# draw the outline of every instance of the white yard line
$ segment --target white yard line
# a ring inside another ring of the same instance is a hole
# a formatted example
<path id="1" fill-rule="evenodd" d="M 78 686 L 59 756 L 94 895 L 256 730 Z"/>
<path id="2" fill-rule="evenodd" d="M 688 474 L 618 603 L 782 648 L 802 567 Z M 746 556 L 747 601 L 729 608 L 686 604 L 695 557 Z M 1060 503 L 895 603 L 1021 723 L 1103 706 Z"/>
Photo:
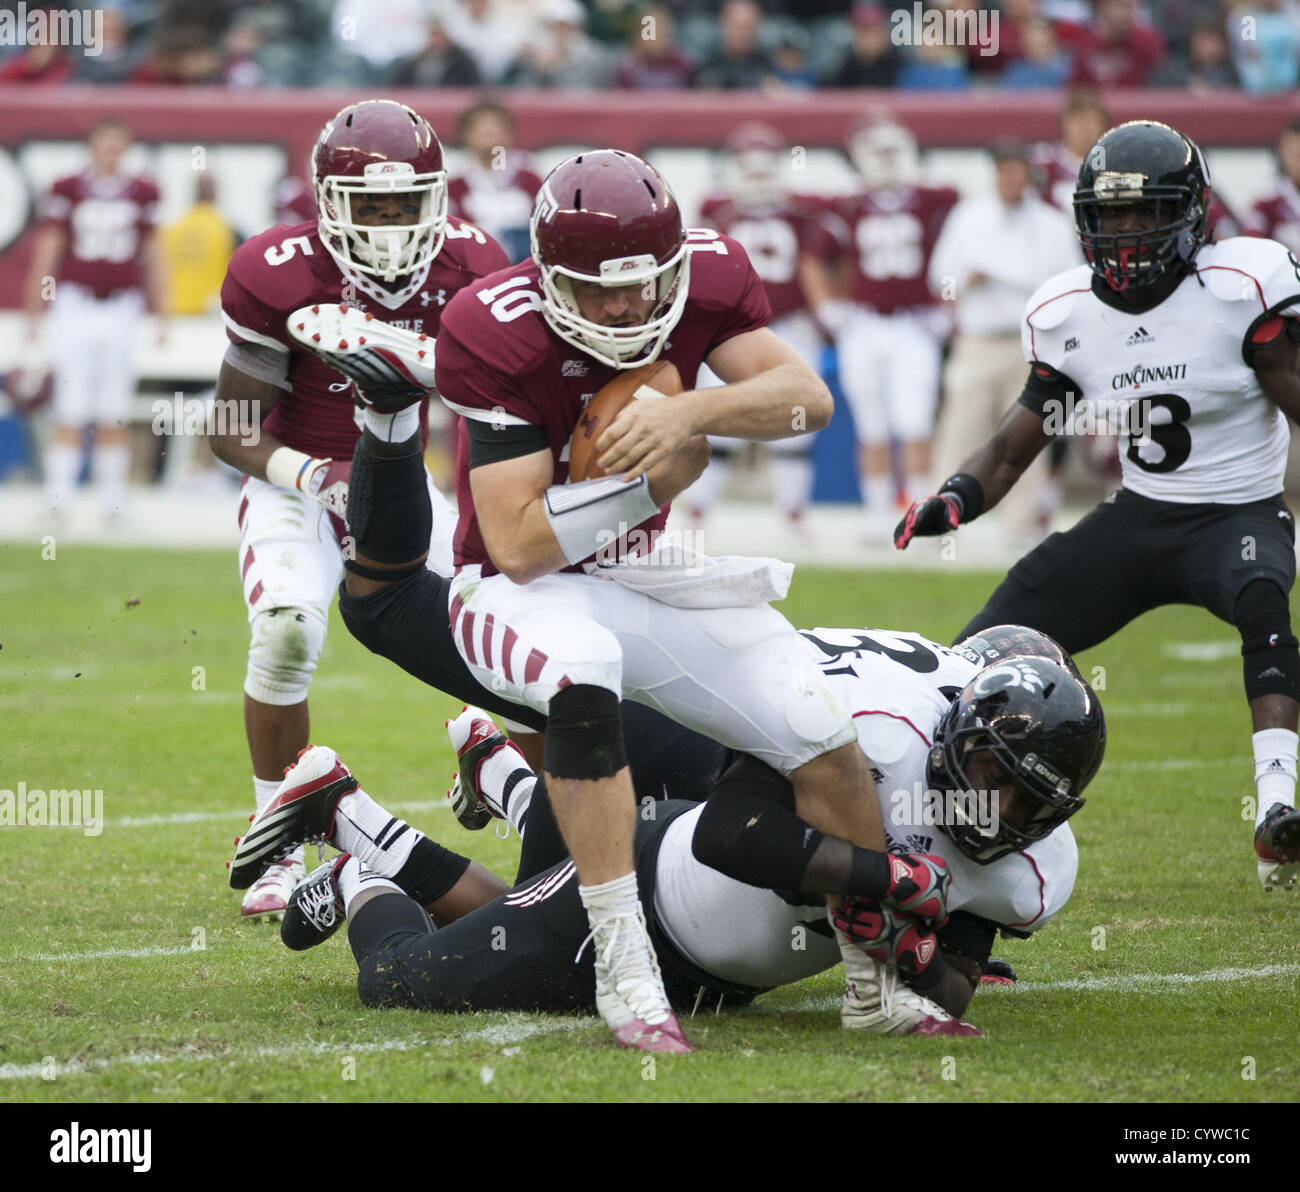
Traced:
<path id="1" fill-rule="evenodd" d="M 228 1063 L 316 1055 L 346 1056 L 399 1051 L 428 1051 L 435 1047 L 477 1041 L 495 1045 L 513 1044 L 540 1035 L 577 1030 L 587 1025 L 597 1028 L 599 1021 L 593 1018 L 589 1020 L 575 1019 L 556 1019 L 551 1021 L 506 1023 L 474 1029 L 433 1044 L 426 1036 L 364 1043 L 332 1043 L 307 1040 L 295 1045 L 224 1050 L 212 1053 L 184 1051 L 173 1054 L 150 1052 L 130 1052 L 117 1057 L 89 1060 L 55 1060 L 55 1077 L 96 1073 L 119 1067 L 205 1062 L 215 1060 Z M 43 1062 L 0 1064 L 0 1081 L 42 1078 L 47 1070 Z"/>

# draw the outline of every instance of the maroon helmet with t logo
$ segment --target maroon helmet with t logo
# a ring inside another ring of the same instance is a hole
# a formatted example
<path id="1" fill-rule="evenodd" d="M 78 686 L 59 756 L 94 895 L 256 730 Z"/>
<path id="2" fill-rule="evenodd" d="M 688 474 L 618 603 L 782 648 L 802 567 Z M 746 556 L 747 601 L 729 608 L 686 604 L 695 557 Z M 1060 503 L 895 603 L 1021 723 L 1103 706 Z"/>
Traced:
<path id="1" fill-rule="evenodd" d="M 685 307 L 689 284 L 689 262 L 685 229 L 677 202 L 660 174 L 644 160 L 623 151 L 601 150 L 572 156 L 554 169 L 543 183 L 534 203 L 531 225 L 532 255 L 540 269 L 544 316 L 552 330 L 565 341 L 616 369 L 632 368 L 655 360 Z M 573 290 L 574 281 L 613 287 L 638 285 L 651 289 L 654 303 L 646 323 L 631 327 L 606 327 L 582 317 Z"/>
<path id="2" fill-rule="evenodd" d="M 320 238 L 339 265 L 388 281 L 425 270 L 443 245 L 447 215 L 447 179 L 441 146 L 430 124 L 408 106 L 389 100 L 369 100 L 346 107 L 325 125 L 312 152 L 312 172 L 316 192 Z M 367 199 L 408 196 L 419 205 L 415 222 L 372 226 L 356 223 L 356 212 Z"/>

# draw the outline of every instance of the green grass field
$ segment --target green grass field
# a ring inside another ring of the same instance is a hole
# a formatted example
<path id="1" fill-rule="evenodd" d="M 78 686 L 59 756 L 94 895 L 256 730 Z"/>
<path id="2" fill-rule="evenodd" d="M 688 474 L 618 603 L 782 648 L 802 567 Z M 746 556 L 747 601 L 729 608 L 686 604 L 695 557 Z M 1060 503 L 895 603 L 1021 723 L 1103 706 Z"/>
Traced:
<path id="1" fill-rule="evenodd" d="M 305 955 L 284 950 L 276 926 L 241 922 L 223 867 L 253 801 L 240 709 L 247 637 L 233 552 L 190 554 L 64 547 L 48 562 L 37 547 L 0 547 L 0 789 L 103 788 L 104 830 L 94 837 L 73 826 L 0 829 L 0 1101 L 388 1100 L 983 1100 L 1286 1101 L 1295 1097 L 1294 994 L 1300 969 L 1296 893 L 1264 896 L 1253 873 L 1252 824 L 1241 812 L 1254 787 L 1235 631 L 1196 608 L 1163 609 L 1078 661 L 1103 687 L 1110 737 L 1107 759 L 1074 825 L 1082 858 L 1071 904 L 1038 939 L 998 944 L 1022 978 L 1017 989 L 982 989 L 968 1013 L 984 1039 L 863 1039 L 840 1031 L 836 974 L 767 995 L 748 1010 L 688 1023 L 695 1054 L 647 1061 L 610 1045 L 597 1019 L 495 1014 L 442 1016 L 364 1010 L 355 995 L 355 966 L 342 935 Z M 454 765 L 442 721 L 460 708 L 354 643 L 336 617 L 311 696 L 314 741 L 335 747 L 371 792 L 429 833 L 507 876 L 514 870 L 518 842 L 461 832 L 442 798 Z M 946 642 L 982 602 L 997 576 L 800 571 L 784 611 L 797 624 L 912 628 Z"/>

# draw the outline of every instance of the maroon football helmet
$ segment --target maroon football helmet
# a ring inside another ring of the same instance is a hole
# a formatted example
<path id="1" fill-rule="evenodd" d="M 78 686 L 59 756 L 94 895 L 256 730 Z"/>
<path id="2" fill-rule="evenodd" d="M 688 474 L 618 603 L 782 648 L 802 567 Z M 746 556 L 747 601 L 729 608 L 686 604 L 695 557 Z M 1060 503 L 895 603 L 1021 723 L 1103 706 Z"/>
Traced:
<path id="1" fill-rule="evenodd" d="M 752 122 L 738 127 L 727 139 L 725 145 L 724 182 L 727 192 L 737 207 L 743 210 L 771 208 L 780 205 L 788 194 L 786 170 L 790 160 L 787 144 L 776 130 L 762 123 Z"/>
<path id="2" fill-rule="evenodd" d="M 447 218 L 447 179 L 441 146 L 430 124 L 407 105 L 387 100 L 369 100 L 346 107 L 325 125 L 313 150 L 311 166 L 315 186 L 320 238 L 341 268 L 352 269 L 389 282 L 424 270 L 442 248 Z M 413 224 L 365 226 L 355 222 L 353 203 L 359 196 L 376 197 L 417 194 L 420 204 L 419 218 Z"/>
<path id="3" fill-rule="evenodd" d="M 659 173 L 641 158 L 619 150 L 599 150 L 570 157 L 549 173 L 535 199 L 531 223 L 532 256 L 540 268 L 544 318 L 560 338 L 616 369 L 633 368 L 655 360 L 684 309 L 689 287 L 689 260 L 685 230 L 676 199 Z M 655 302 L 645 323 L 634 327 L 605 327 L 582 316 L 572 288 L 574 280 L 617 288 L 632 285 L 653 286 Z"/>

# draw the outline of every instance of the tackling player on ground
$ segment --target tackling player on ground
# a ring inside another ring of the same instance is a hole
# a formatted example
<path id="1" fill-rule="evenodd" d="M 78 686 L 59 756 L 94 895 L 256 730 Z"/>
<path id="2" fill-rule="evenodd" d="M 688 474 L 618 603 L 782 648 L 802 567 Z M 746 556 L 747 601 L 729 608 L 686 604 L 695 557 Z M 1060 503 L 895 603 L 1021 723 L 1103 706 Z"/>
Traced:
<path id="1" fill-rule="evenodd" d="M 1077 400 L 1123 416 L 1123 485 L 1067 533 L 1054 535 L 1015 565 L 962 635 L 996 623 L 1028 624 L 1050 634 L 1073 654 L 1103 641 L 1145 611 L 1169 603 L 1197 604 L 1237 627 L 1242 639 L 1244 682 L 1252 719 L 1257 801 L 1255 848 L 1262 887 L 1293 886 L 1300 871 L 1300 816 L 1294 808 L 1300 704 L 1300 652 L 1291 628 L 1289 594 L 1295 578 L 1294 519 L 1281 494 L 1289 440 L 1287 416 L 1300 421 L 1300 262 L 1281 243 L 1245 237 L 1205 244 L 1209 180 L 1200 150 L 1185 136 L 1156 121 L 1132 121 L 1108 131 L 1085 159 L 1074 201 L 1077 234 L 1090 263 L 1048 280 L 1029 301 L 1021 335 L 1031 371 L 1019 403 L 937 494 L 913 505 L 895 532 L 900 550 L 916 535 L 945 533 L 994 506 L 1042 449 Z"/>
<path id="2" fill-rule="evenodd" d="M 232 258 L 222 293 L 223 316 L 230 340 L 217 385 L 218 408 L 240 412 L 225 425 L 261 426 L 251 443 L 236 430 L 210 438 L 216 456 L 245 473 L 239 507 L 241 580 L 251 629 L 244 711 L 258 809 L 265 805 L 308 738 L 308 688 L 326 636 L 328 612 L 343 574 L 344 514 L 353 449 L 360 434 L 351 381 L 308 352 L 288 332 L 287 317 L 305 304 L 345 302 L 360 310 L 377 312 L 389 324 L 429 336 L 430 350 L 445 303 L 463 286 L 506 264 L 500 248 L 473 225 L 446 216 L 447 180 L 438 139 L 427 122 L 404 104 L 375 100 L 348 106 L 325 126 L 312 155 L 319 219 L 289 227 L 278 226 L 244 243 Z M 241 908 L 245 916 L 280 913 L 304 869 L 297 854 L 272 867 L 246 895 Z M 431 494 L 434 509 L 429 564 L 449 573 L 455 511 L 440 494 Z"/>

